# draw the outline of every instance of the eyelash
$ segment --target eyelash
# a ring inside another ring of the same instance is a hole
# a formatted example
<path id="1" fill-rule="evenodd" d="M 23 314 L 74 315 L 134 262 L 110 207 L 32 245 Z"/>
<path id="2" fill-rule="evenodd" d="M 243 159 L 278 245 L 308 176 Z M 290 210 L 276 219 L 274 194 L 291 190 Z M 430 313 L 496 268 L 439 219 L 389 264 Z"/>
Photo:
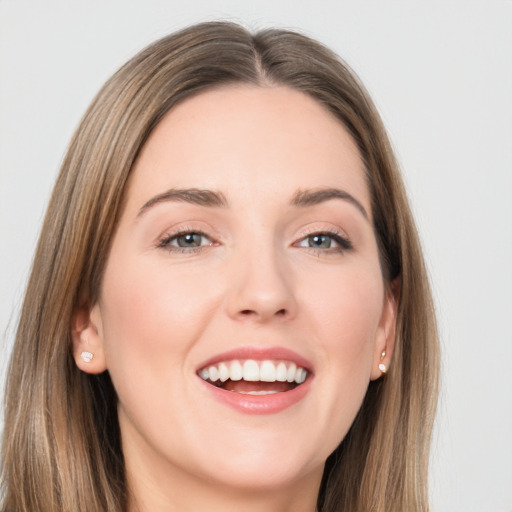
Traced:
<path id="1" fill-rule="evenodd" d="M 158 243 L 157 247 L 174 253 L 195 253 L 217 244 L 211 240 L 211 239 L 208 235 L 201 231 L 196 229 L 183 229 L 183 230 L 170 234 L 165 235 Z M 178 239 L 180 237 L 186 236 L 187 235 L 198 235 L 207 239 L 210 240 L 210 243 L 203 245 L 195 247 L 182 247 L 171 245 L 171 242 Z"/>
<path id="2" fill-rule="evenodd" d="M 299 241 L 293 244 L 294 247 L 302 247 L 319 254 L 340 254 L 352 250 L 353 246 L 349 238 L 343 235 L 339 232 L 335 230 L 320 230 L 305 234 Z M 196 229 L 185 229 L 174 233 L 166 235 L 158 241 L 157 247 L 175 253 L 196 253 L 210 247 L 217 245 L 208 235 L 201 231 Z M 196 235 L 208 239 L 210 243 L 193 247 L 180 247 L 170 243 L 185 235 Z M 326 236 L 336 243 L 338 247 L 321 248 L 302 246 L 299 244 L 314 236 Z"/>
<path id="3" fill-rule="evenodd" d="M 353 249 L 352 243 L 346 235 L 342 235 L 339 231 L 328 229 L 324 230 L 313 231 L 304 235 L 298 242 L 294 243 L 294 246 L 303 247 L 318 254 L 339 254 L 347 252 Z M 300 243 L 316 236 L 324 236 L 329 238 L 337 244 L 337 247 L 322 248 L 301 246 Z"/>

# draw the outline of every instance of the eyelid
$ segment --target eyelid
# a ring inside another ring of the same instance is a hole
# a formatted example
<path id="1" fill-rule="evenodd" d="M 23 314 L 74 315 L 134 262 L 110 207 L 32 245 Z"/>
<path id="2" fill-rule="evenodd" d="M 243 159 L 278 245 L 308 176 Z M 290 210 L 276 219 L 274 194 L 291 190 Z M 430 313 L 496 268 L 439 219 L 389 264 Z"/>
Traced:
<path id="1" fill-rule="evenodd" d="M 196 226 L 186 225 L 179 225 L 163 232 L 155 241 L 155 247 L 166 250 L 170 252 L 185 253 L 191 253 L 201 251 L 220 244 L 216 236 L 211 235 L 211 230 Z M 309 226 L 303 229 L 292 244 L 295 247 L 302 247 L 316 252 L 327 253 L 339 253 L 349 251 L 353 249 L 352 241 L 346 232 L 338 227 L 317 225 L 313 227 Z M 309 237 L 315 235 L 324 235 L 329 237 L 336 243 L 337 247 L 327 248 L 320 248 L 300 246 L 299 244 Z M 207 239 L 209 243 L 197 246 L 185 247 L 181 247 L 177 245 L 172 245 L 171 241 L 188 234 L 197 234 Z"/>
<path id="2" fill-rule="evenodd" d="M 170 234 L 169 236 L 165 237 L 164 236 L 164 241 L 168 241 L 169 243 L 187 235 L 197 235 L 201 237 L 211 241 L 211 238 L 206 234 L 202 232 L 195 230 L 194 231 L 190 231 L 178 232 L 174 234 Z"/>
<path id="3" fill-rule="evenodd" d="M 299 243 L 303 241 L 307 238 L 316 235 L 325 235 L 332 238 L 338 245 L 338 247 L 325 249 L 312 247 L 304 247 L 304 248 L 312 250 L 316 252 L 330 253 L 339 253 L 349 251 L 353 249 L 353 245 L 351 239 L 345 231 L 339 228 L 330 226 L 320 227 L 307 228 L 301 233 L 299 238 L 292 244 L 296 247 L 302 247 L 297 245 Z"/>
<path id="4" fill-rule="evenodd" d="M 169 229 L 159 236 L 155 242 L 156 249 L 157 248 L 169 251 L 167 252 L 184 253 L 191 253 L 206 249 L 213 246 L 218 245 L 218 243 L 213 236 L 207 233 L 207 230 L 201 228 L 184 225 Z M 180 247 L 177 245 L 172 245 L 170 242 L 181 236 L 187 235 L 188 234 L 196 234 L 208 239 L 210 243 L 194 247 Z"/>

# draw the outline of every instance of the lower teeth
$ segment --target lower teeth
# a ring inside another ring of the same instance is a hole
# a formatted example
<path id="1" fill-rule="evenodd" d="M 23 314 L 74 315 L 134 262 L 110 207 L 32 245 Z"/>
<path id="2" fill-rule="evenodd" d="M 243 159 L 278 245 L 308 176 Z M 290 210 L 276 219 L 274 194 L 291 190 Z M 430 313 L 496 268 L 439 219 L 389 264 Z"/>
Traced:
<path id="1" fill-rule="evenodd" d="M 275 394 L 279 392 L 277 391 L 233 391 L 231 392 L 236 392 L 240 394 L 251 395 L 266 395 Z"/>

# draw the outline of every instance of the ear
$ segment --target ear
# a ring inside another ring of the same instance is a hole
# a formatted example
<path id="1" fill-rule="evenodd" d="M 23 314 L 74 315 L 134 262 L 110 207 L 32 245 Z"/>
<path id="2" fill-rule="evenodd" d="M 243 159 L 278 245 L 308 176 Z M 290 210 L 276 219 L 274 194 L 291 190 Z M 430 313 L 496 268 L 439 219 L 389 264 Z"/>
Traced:
<path id="1" fill-rule="evenodd" d="M 103 334 L 99 304 L 91 307 L 87 305 L 81 306 L 76 308 L 72 318 L 72 334 L 74 359 L 78 368 L 86 373 L 93 374 L 101 373 L 107 369 L 103 344 Z"/>
<path id="2" fill-rule="evenodd" d="M 396 325 L 397 310 L 400 292 L 400 278 L 396 278 L 386 289 L 382 313 L 375 340 L 372 369 L 370 379 L 375 380 L 379 378 L 389 370 L 395 343 Z"/>

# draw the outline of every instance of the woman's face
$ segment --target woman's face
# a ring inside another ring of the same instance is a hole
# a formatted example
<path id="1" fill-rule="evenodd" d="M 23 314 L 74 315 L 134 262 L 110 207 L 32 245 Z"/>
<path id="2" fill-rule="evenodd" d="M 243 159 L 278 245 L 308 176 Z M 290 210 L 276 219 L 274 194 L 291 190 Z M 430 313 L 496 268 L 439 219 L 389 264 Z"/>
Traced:
<path id="1" fill-rule="evenodd" d="M 363 164 L 356 146 L 344 127 L 318 103 L 302 93 L 283 87 L 239 86 L 222 87 L 184 101 L 164 117 L 144 146 L 131 177 L 125 206 L 109 255 L 98 303 L 92 308 L 86 339 L 96 358 L 90 363 L 79 362 L 86 371 L 108 369 L 119 397 L 118 411 L 127 466 L 157 479 L 170 475 L 189 475 L 207 482 L 245 488 L 279 488 L 312 479 L 319 483 L 325 459 L 336 448 L 353 422 L 371 379 L 380 376 L 378 367 L 383 349 L 390 358 L 394 303 L 386 292 L 381 272 Z"/>

